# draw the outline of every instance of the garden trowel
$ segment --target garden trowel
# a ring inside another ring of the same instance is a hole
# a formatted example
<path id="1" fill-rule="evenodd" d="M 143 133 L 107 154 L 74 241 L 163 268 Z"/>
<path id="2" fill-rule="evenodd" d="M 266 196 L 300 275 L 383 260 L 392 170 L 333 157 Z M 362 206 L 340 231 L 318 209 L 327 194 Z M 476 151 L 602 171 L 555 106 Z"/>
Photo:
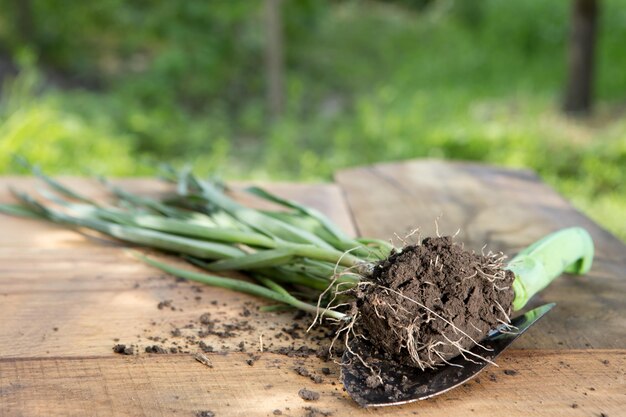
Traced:
<path id="1" fill-rule="evenodd" d="M 369 407 L 399 405 L 429 398 L 446 392 L 472 379 L 499 356 L 509 345 L 555 306 L 554 302 L 536 308 L 512 319 L 509 325 L 503 324 L 494 329 L 476 346 L 470 350 L 475 355 L 471 357 L 460 355 L 433 369 L 422 370 L 384 358 L 364 338 L 354 338 L 342 358 L 342 381 L 348 393 L 360 406 Z M 548 235 L 529 246 L 513 258 L 506 268 L 514 272 L 516 278 L 513 284 L 515 295 L 512 308 L 517 311 L 523 308 L 532 296 L 544 288 L 553 280 L 564 272 L 582 274 L 589 272 L 594 254 L 593 242 L 587 231 L 581 228 L 575 227 L 561 230 Z M 381 384 L 371 384 L 374 373 Z"/>

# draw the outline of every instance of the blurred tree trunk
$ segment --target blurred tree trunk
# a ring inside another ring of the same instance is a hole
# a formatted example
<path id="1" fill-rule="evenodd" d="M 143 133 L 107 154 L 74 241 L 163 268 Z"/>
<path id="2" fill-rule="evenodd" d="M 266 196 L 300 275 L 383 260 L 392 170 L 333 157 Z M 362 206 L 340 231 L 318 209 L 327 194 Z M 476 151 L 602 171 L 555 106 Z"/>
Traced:
<path id="1" fill-rule="evenodd" d="M 35 38 L 34 33 L 34 29 L 32 9 L 30 0 L 13 0 L 13 10 L 5 10 L 5 17 L 9 20 L 13 20 L 18 42 L 22 45 L 32 46 L 32 43 Z M 12 55 L 10 51 L 5 51 L 3 47 L 0 53 L 0 94 L 5 81 L 9 77 L 13 77 L 18 74 L 18 69 L 15 63 Z"/>
<path id="2" fill-rule="evenodd" d="M 16 8 L 16 24 L 19 37 L 22 42 L 29 45 L 34 38 L 34 29 L 32 9 L 30 0 L 13 0 Z"/>
<path id="3" fill-rule="evenodd" d="M 593 78 L 594 56 L 597 28 L 598 0 L 573 0 L 568 56 L 567 81 L 563 109 L 566 113 L 584 115 L 591 111 L 593 94 Z"/>
<path id="4" fill-rule="evenodd" d="M 284 108 L 284 68 L 283 45 L 283 32 L 281 10 L 281 6 L 282 0 L 265 0 L 265 7 L 266 48 L 265 54 L 266 68 L 266 76 L 267 100 L 270 116 L 274 119 L 278 118 L 282 113 Z"/>

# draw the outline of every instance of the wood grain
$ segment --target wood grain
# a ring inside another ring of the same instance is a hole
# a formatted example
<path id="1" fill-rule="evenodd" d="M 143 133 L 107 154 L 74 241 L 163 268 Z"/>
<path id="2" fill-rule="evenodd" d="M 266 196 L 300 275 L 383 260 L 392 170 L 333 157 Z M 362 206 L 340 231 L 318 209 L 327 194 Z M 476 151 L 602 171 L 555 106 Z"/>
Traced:
<path id="1" fill-rule="evenodd" d="M 205 335 L 200 340 L 218 350 L 237 350 L 242 342 L 246 347 L 257 346 L 263 338 L 266 350 L 292 346 L 299 347 L 307 341 L 295 341 L 281 330 L 293 325 L 293 313 L 260 313 L 256 308 L 269 303 L 258 298 L 222 289 L 177 281 L 170 276 L 143 264 L 128 254 L 124 243 L 66 230 L 39 220 L 21 219 L 0 215 L 0 230 L 5 230 L 0 245 L 0 316 L 11 318 L 0 322 L 0 357 L 22 357 L 96 355 L 110 354 L 114 343 L 134 344 L 142 352 L 146 346 L 155 345 L 154 338 L 168 340 L 159 344 L 165 347 L 184 346 L 186 336 L 197 335 L 200 331 L 198 320 L 202 314 L 209 312 L 223 323 L 242 321 L 241 315 L 246 303 L 248 311 L 245 320 L 251 331 L 238 331 L 224 340 L 216 335 Z M 330 184 L 284 184 L 268 184 L 272 192 L 314 207 L 323 212 L 349 233 L 355 234 L 340 188 Z M 171 189 L 159 181 L 142 179 L 114 181 L 126 189 L 152 196 L 161 195 Z M 97 182 L 74 178 L 64 178 L 63 182 L 100 201 L 110 197 Z M 0 189 L 5 190 L 10 186 L 35 192 L 36 180 L 24 178 L 5 178 L 0 181 Z M 272 207 L 267 203 L 236 192 L 236 197 L 258 207 Z M 156 309 L 159 302 L 171 300 L 174 308 Z M 182 336 L 174 339 L 170 332 L 181 328 Z M 0 201 L 12 201 L 12 197 L 5 192 Z M 308 339 L 308 344 L 315 349 L 317 342 Z M 185 350 L 198 350 L 193 344 Z M 184 267 L 191 268 L 188 264 L 178 263 Z M 237 184 L 235 188 L 240 189 L 244 184 Z"/>
<path id="2" fill-rule="evenodd" d="M 508 351 L 498 364 L 479 379 L 440 397 L 411 405 L 373 411 L 359 409 L 340 388 L 337 365 L 315 358 L 296 358 L 270 353 L 283 346 L 319 345 L 312 337 L 295 341 L 282 330 L 293 324 L 293 313 L 260 313 L 255 308 L 266 303 L 250 296 L 176 280 L 134 260 L 126 252 L 126 246 L 43 223 L 0 215 L 0 416 L 194 416 L 200 411 L 214 411 L 216 416 L 269 416 L 276 409 L 289 416 L 308 416 L 312 407 L 335 415 L 492 415 L 497 408 L 498 414 L 519 415 L 618 416 L 626 408 L 625 387 L 626 358 L 622 322 L 623 249 L 610 247 L 610 236 L 600 229 L 593 232 L 601 250 L 592 276 L 563 279 L 544 298 L 561 300 L 558 308 L 514 345 L 533 349 Z M 442 177 L 441 186 L 429 185 L 430 196 L 419 198 L 419 187 L 408 198 L 398 191 L 393 167 L 384 168 L 384 180 L 370 170 L 353 172 L 359 178 L 347 181 L 348 173 L 337 175 L 344 188 L 334 185 L 268 184 L 269 190 L 320 209 L 352 234 L 356 233 L 351 216 L 364 234 L 388 237 L 391 231 L 402 233 L 410 228 L 417 212 L 421 223 L 431 222 L 443 207 L 467 223 L 471 234 L 464 234 L 464 240 L 475 248 L 485 238 L 499 249 L 516 250 L 538 236 L 563 224 L 562 215 L 573 211 L 567 203 L 529 173 L 433 163 L 427 166 L 399 166 L 400 178 L 408 172 L 432 180 Z M 486 202 L 476 202 L 493 183 L 507 183 L 517 192 L 509 195 L 512 207 L 524 194 L 524 186 L 537 195 L 548 194 L 528 203 L 518 214 L 526 216 L 527 226 L 516 232 L 503 226 L 506 213 Z M 213 335 L 198 336 L 198 317 L 208 311 L 223 324 L 245 320 L 250 326 L 225 340 Z M 169 187 L 151 179 L 119 180 L 119 184 L 147 195 L 162 195 Z M 191 357 L 197 346 L 185 346 L 188 335 L 229 354 L 207 354 L 214 368 L 200 364 Z M 158 343 L 183 347 L 189 354 L 152 355 L 141 352 L 156 337 L 167 339 Z M 7 185 L 34 190 L 36 181 L 30 178 L 4 178 L 0 180 L 0 202 L 10 201 Z M 92 181 L 67 177 L 66 182 L 101 200 L 109 195 Z M 315 384 L 292 369 L 302 365 L 319 376 L 323 367 L 331 369 L 322 384 Z M 142 353 L 131 356 L 113 355 L 111 348 L 116 342 L 133 345 Z M 297 393 L 303 386 L 321 393 L 320 401 L 304 402 Z M 172 308 L 157 309 L 158 302 L 170 299 Z M 595 226 L 578 213 L 581 224 Z M 502 373 L 505 368 L 519 372 L 513 376 Z M 467 184 L 466 196 L 456 181 Z M 571 350 L 575 347 L 618 348 Z M 246 361 L 258 355 L 259 359 L 250 366 Z M 441 221 L 443 231 L 453 228 Z M 178 327 L 182 335 L 171 335 Z"/>
<path id="3" fill-rule="evenodd" d="M 271 313 L 259 312 L 257 307 L 271 303 L 254 297 L 219 288 L 204 286 L 176 279 L 147 266 L 115 249 L 106 249 L 99 252 L 110 252 L 92 258 L 90 262 L 68 261 L 60 256 L 56 267 L 48 256 L 42 256 L 42 264 L 36 263 L 36 253 L 31 260 L 30 273 L 25 267 L 16 275 L 5 275 L 0 272 L 0 284 L 3 289 L 0 295 L 0 311 L 3 318 L 0 322 L 0 358 L 60 356 L 102 355 L 112 354 L 112 347 L 118 343 L 136 345 L 139 351 L 156 344 L 166 348 L 180 346 L 189 351 L 199 350 L 195 343 L 189 343 L 188 336 L 213 347 L 219 351 L 237 351 L 241 343 L 249 350 L 257 350 L 262 339 L 265 350 L 275 350 L 281 347 L 299 347 L 305 344 L 317 349 L 317 342 L 307 339 L 295 340 L 283 330 L 293 325 L 294 312 Z M 199 335 L 204 327 L 200 322 L 200 315 L 210 313 L 212 319 L 221 321 L 215 330 L 222 331 L 225 323 L 246 322 L 246 330 L 234 330 L 229 338 L 222 338 L 217 335 Z M 159 309 L 158 303 L 170 300 L 172 305 Z M 310 336 L 316 336 L 324 332 L 320 329 L 311 331 Z M 182 333 L 176 337 L 171 334 L 176 328 Z M 304 328 L 297 332 L 304 336 Z M 165 339 L 156 343 L 154 338 Z"/>
<path id="4" fill-rule="evenodd" d="M 587 276 L 563 276 L 555 281 L 529 304 L 529 308 L 547 302 L 557 302 L 557 307 L 516 343 L 516 347 L 555 349 L 626 348 L 626 246 L 612 235 L 575 209 L 568 202 L 529 171 L 508 169 L 468 163 L 454 163 L 431 160 L 424 160 L 351 169 L 336 173 L 336 180 L 343 188 L 360 235 L 388 238 L 396 233 L 402 236 L 419 226 L 424 236 L 435 235 L 435 221 L 439 216 L 438 225 L 440 234 L 453 234 L 460 228 L 458 239 L 468 247 L 478 251 L 486 244 L 488 249 L 513 254 L 544 235 L 563 227 L 582 226 L 591 233 L 596 247 L 594 266 Z"/>
<path id="5" fill-rule="evenodd" d="M 306 416 L 310 406 L 334 416 L 359 415 L 404 416 L 465 416 L 469 415 L 548 416 L 623 416 L 626 399 L 626 350 L 554 352 L 556 351 L 508 351 L 500 361 L 500 368 L 490 368 L 472 382 L 433 399 L 403 406 L 363 411 L 350 400 L 337 383 L 338 367 L 309 360 L 299 360 L 278 355 L 265 354 L 251 366 L 246 363 L 249 355 L 238 353 L 209 355 L 213 368 L 208 368 L 187 355 L 123 357 L 29 358 L 18 360 L 0 360 L 0 415 L 5 416 L 192 416 L 201 411 L 212 411 L 217 416 L 272 416 L 277 409 L 287 416 Z M 323 383 L 317 384 L 293 371 L 294 366 L 303 366 L 324 378 Z M 297 393 L 302 387 L 321 393 L 320 400 L 307 402 L 298 397 Z M 325 377 L 320 370 L 322 366 L 330 367 L 331 374 Z M 515 371 L 514 375 L 505 375 L 504 370 Z"/>

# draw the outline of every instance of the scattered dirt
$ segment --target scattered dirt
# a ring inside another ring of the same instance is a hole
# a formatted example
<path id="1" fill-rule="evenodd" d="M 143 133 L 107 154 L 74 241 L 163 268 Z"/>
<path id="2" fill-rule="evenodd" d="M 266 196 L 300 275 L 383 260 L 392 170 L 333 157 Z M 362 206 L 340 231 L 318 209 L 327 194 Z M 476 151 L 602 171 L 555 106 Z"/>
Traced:
<path id="1" fill-rule="evenodd" d="M 505 375 L 512 376 L 514 376 L 518 374 L 518 372 L 514 370 L 507 369 L 503 371 Z"/>
<path id="2" fill-rule="evenodd" d="M 172 306 L 172 300 L 163 300 L 158 303 L 157 308 L 160 310 L 162 310 L 166 308 L 171 308 L 174 312 L 175 308 L 176 307 Z"/>
<path id="3" fill-rule="evenodd" d="M 126 355 L 133 355 L 134 353 L 134 347 L 129 345 L 128 346 L 124 344 L 117 344 L 113 346 L 113 351 L 116 353 Z"/>
<path id="4" fill-rule="evenodd" d="M 297 392 L 299 396 L 306 401 L 315 401 L 319 399 L 321 395 L 317 392 L 303 388 Z"/>
<path id="5" fill-rule="evenodd" d="M 302 376 L 309 377 L 310 375 L 309 371 L 305 368 L 300 366 L 293 369 L 298 374 Z"/>
<path id="6" fill-rule="evenodd" d="M 312 380 L 314 383 L 319 384 L 323 382 L 323 378 L 322 377 L 311 372 L 307 369 L 302 366 L 294 367 L 294 371 L 298 374 L 302 376 L 306 377 Z"/>
<path id="7" fill-rule="evenodd" d="M 276 409 L 274 410 L 273 411 L 273 415 L 281 415 L 283 414 L 281 410 L 280 409 Z"/>
<path id="8" fill-rule="evenodd" d="M 356 293 L 358 310 L 361 314 L 360 329 L 377 345 L 381 347 L 399 362 L 423 368 L 432 367 L 459 354 L 475 345 L 474 341 L 481 340 L 490 329 L 508 320 L 514 295 L 511 285 L 514 279 L 514 274 L 501 268 L 503 258 L 499 255 L 482 255 L 466 251 L 450 237 L 426 238 L 419 245 L 407 246 L 375 266 L 372 276 L 372 285 L 360 286 Z"/>
<path id="9" fill-rule="evenodd" d="M 498 301 L 508 315 L 513 296 L 511 288 L 512 274 L 496 270 L 493 257 L 478 255 L 465 251 L 449 238 L 425 238 L 420 246 L 408 246 L 374 268 L 371 285 L 362 288 L 358 294 L 357 307 L 361 312 L 359 331 L 364 331 L 397 360 L 406 365 L 418 365 L 408 357 L 407 342 L 412 339 L 417 343 L 437 343 L 436 352 L 446 358 L 456 356 L 461 348 L 471 348 L 471 341 L 463 340 L 456 347 L 443 338 L 458 339 L 453 326 L 478 341 L 490 329 L 506 318 L 494 301 Z M 331 368 L 320 368 L 319 375 L 305 367 L 305 359 L 314 356 L 326 361 L 330 360 L 327 345 L 334 335 L 334 329 L 317 327 L 311 334 L 305 332 L 313 317 L 303 312 L 294 313 L 291 321 L 278 320 L 274 326 L 270 314 L 259 312 L 257 304 L 246 302 L 235 311 L 224 303 L 192 295 L 184 295 L 185 300 L 206 303 L 209 311 L 183 323 L 177 318 L 169 322 L 163 318 L 183 310 L 174 306 L 175 301 L 170 299 L 159 302 L 156 307 L 166 313 L 155 313 L 151 325 L 138 339 L 145 338 L 151 341 L 151 345 L 139 344 L 148 353 L 160 354 L 175 353 L 188 353 L 205 366 L 212 367 L 210 359 L 205 353 L 249 352 L 245 362 L 252 367 L 258 358 L 254 353 L 269 352 L 297 359 L 294 371 L 316 383 L 323 383 L 322 375 L 331 375 Z M 307 402 L 320 399 L 320 393 L 303 388 L 297 394 Z M 113 349 L 116 353 L 132 355 L 138 348 L 119 344 Z M 332 413 L 307 406 L 307 416 L 328 416 Z M 433 349 L 428 356 L 418 356 L 419 360 L 434 364 L 438 360 Z M 383 384 L 378 388 L 390 391 L 397 388 L 392 384 Z M 333 359 L 341 357 L 342 349 L 335 349 Z M 199 411 L 197 415 L 213 415 L 212 411 Z M 372 387 L 381 383 L 371 378 Z M 273 385 L 266 385 L 264 389 L 271 389 Z M 261 335 L 257 328 L 266 330 Z M 447 317 L 448 323 L 438 316 Z M 280 368 L 280 363 L 272 365 Z"/>
<path id="10" fill-rule="evenodd" d="M 200 323 L 206 325 L 211 324 L 212 322 L 210 313 L 203 313 L 199 318 Z"/>
<path id="11" fill-rule="evenodd" d="M 168 352 L 167 350 L 162 347 L 158 345 L 151 345 L 153 346 L 148 346 L 145 348 L 145 352 L 147 353 L 162 354 L 167 354 Z"/>
<path id="12" fill-rule="evenodd" d="M 196 412 L 196 417 L 215 417 L 215 413 L 209 410 L 204 410 L 206 411 L 200 411 Z"/>

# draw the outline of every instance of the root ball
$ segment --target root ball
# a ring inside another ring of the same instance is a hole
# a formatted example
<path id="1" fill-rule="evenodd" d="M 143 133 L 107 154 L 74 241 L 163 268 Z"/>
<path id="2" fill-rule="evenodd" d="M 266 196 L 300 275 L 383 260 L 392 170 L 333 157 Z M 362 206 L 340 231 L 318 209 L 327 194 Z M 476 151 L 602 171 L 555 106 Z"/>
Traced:
<path id="1" fill-rule="evenodd" d="M 425 238 L 420 245 L 407 246 L 374 267 L 371 281 L 364 283 L 357 292 L 357 303 L 360 329 L 373 344 L 380 347 L 399 362 L 424 369 L 433 367 L 470 349 L 485 336 L 489 330 L 502 323 L 508 323 L 514 294 L 511 286 L 514 279 L 514 273 L 503 269 L 502 261 L 504 257 L 498 254 L 476 254 L 465 250 L 450 237 Z"/>

